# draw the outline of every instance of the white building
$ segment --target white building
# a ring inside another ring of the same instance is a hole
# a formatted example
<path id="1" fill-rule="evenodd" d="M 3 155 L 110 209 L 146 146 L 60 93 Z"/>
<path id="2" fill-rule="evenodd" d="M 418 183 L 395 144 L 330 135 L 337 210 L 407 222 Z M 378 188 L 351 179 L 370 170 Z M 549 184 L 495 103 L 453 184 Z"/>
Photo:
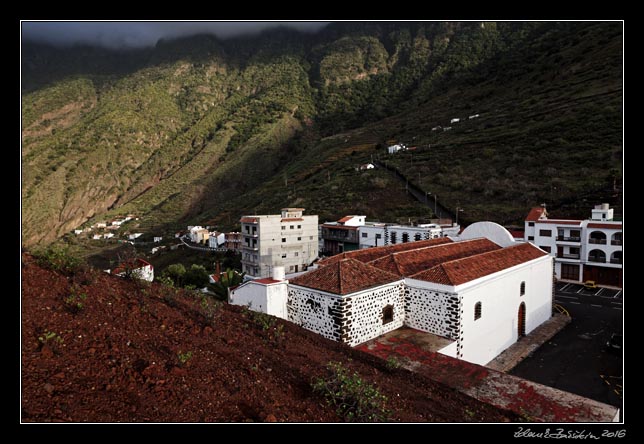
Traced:
<path id="1" fill-rule="evenodd" d="M 460 230 L 460 226 L 456 225 L 450 226 L 444 226 L 437 224 L 420 224 L 416 226 L 410 226 L 380 223 L 368 223 L 358 228 L 359 234 L 359 248 L 369 248 L 379 246 L 410 242 L 449 236 L 457 236 Z"/>
<path id="2" fill-rule="evenodd" d="M 422 241 L 348 252 L 322 261 L 318 269 L 290 280 L 287 303 L 289 320 L 326 337 L 354 346 L 405 325 L 441 336 L 448 340 L 441 353 L 479 364 L 486 364 L 508 347 L 549 318 L 552 310 L 552 257 L 530 244 L 510 242 L 504 247 L 486 238 L 468 239 L 453 243 L 448 237 Z M 505 241 L 513 238 L 507 232 L 507 236 L 490 236 Z"/>
<path id="3" fill-rule="evenodd" d="M 212 232 L 208 240 L 210 249 L 211 248 L 222 248 L 222 247 L 225 243 L 226 242 L 225 233 Z"/>
<path id="4" fill-rule="evenodd" d="M 274 267 L 284 267 L 287 273 L 303 271 L 318 257 L 318 215 L 303 216 L 303 208 L 283 208 L 279 215 L 257 215 L 245 216 L 241 218 L 242 248 L 242 269 L 249 277 L 271 277 Z"/>
<path id="5" fill-rule="evenodd" d="M 271 278 L 265 278 L 248 281 L 229 291 L 229 296 L 228 300 L 230 304 L 246 306 L 253 310 L 275 316 L 284 319 L 288 319 L 287 310 L 288 280 L 284 279 L 284 267 L 274 267 L 274 276 Z"/>
<path id="6" fill-rule="evenodd" d="M 162 241 L 162 237 L 160 236 L 154 236 L 153 238 L 153 242 L 158 243 L 156 242 L 160 242 Z"/>
<path id="7" fill-rule="evenodd" d="M 108 239 L 114 237 L 114 234 L 112 233 L 105 233 L 103 236 L 103 238 Z"/>
<path id="8" fill-rule="evenodd" d="M 555 258 L 555 274 L 558 279 L 576 282 L 594 281 L 598 284 L 618 287 L 622 287 L 622 222 L 613 221 L 613 211 L 608 204 L 596 205 L 592 211 L 590 219 L 582 220 L 549 219 L 546 209 L 542 207 L 536 207 L 531 210 L 525 221 L 525 240 L 536 245 Z"/>
<path id="9" fill-rule="evenodd" d="M 460 121 L 460 118 L 453 118 L 450 120 L 450 124 L 457 123 Z"/>
<path id="10" fill-rule="evenodd" d="M 189 228 L 189 232 L 190 240 L 195 243 L 201 243 L 209 239 L 209 231 L 201 226 L 193 226 Z"/>
<path id="11" fill-rule="evenodd" d="M 79 235 L 83 233 L 83 230 L 81 229 L 75 229 L 74 232 L 76 235 Z"/>
<path id="12" fill-rule="evenodd" d="M 124 264 L 120 264 L 118 267 L 111 271 L 111 274 L 123 277 L 126 275 L 126 269 L 129 268 L 132 270 L 132 276 L 151 282 L 154 280 L 154 269 L 153 265 L 142 259 L 138 258 L 131 262 L 133 263 Z M 105 271 L 110 272 L 110 269 Z"/>
<path id="13" fill-rule="evenodd" d="M 405 145 L 401 143 L 402 144 L 398 144 L 392 145 L 387 148 L 388 152 L 388 154 L 394 154 L 400 151 L 402 151 L 406 150 L 406 149 Z"/>
<path id="14" fill-rule="evenodd" d="M 144 234 L 142 233 L 131 233 L 133 234 L 129 234 L 128 237 L 129 240 L 133 240 L 136 239 L 142 235 Z"/>

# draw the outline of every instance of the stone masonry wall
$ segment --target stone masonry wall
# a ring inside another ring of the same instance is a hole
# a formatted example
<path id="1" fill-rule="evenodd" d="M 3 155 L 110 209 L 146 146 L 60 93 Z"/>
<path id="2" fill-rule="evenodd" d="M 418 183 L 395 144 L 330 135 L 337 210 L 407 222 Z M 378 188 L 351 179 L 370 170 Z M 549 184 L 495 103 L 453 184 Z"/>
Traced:
<path id="1" fill-rule="evenodd" d="M 462 310 L 460 298 L 456 295 L 444 292 L 414 287 L 407 285 L 404 290 L 405 304 L 405 325 L 414 328 L 459 341 L 461 335 L 460 316 Z"/>

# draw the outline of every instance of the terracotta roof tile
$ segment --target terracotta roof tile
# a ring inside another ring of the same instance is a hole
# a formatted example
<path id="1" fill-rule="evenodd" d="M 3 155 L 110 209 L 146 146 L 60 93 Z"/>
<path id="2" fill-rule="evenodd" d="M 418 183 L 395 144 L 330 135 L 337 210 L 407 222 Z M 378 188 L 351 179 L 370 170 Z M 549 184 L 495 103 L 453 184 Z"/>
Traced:
<path id="1" fill-rule="evenodd" d="M 242 217 L 240 221 L 242 223 L 257 223 L 258 221 L 258 219 L 253 217 Z"/>
<path id="2" fill-rule="evenodd" d="M 501 247 L 488 239 L 484 238 L 479 238 L 464 241 L 427 247 L 401 252 L 394 253 L 384 257 L 374 260 L 368 264 L 378 268 L 401 276 L 411 276 L 422 271 L 427 270 L 441 263 L 474 255 L 495 250 L 501 249 Z"/>
<path id="3" fill-rule="evenodd" d="M 302 221 L 305 219 L 301 218 L 283 218 L 282 217 L 281 222 L 291 222 Z"/>
<path id="4" fill-rule="evenodd" d="M 354 259 L 342 259 L 330 265 L 307 273 L 290 280 L 291 284 L 323 291 L 339 295 L 344 295 L 349 294 L 369 288 L 397 281 L 401 279 L 400 277 L 383 271 Z"/>
<path id="5" fill-rule="evenodd" d="M 549 224 L 562 225 L 575 225 L 580 226 L 582 221 L 580 220 L 554 220 L 550 219 L 552 220 L 542 220 L 537 222 L 542 223 Z"/>
<path id="6" fill-rule="evenodd" d="M 282 282 L 283 281 L 273 279 L 271 278 L 261 278 L 263 279 L 258 279 L 250 281 L 252 282 L 261 284 L 266 285 Z"/>
<path id="7" fill-rule="evenodd" d="M 525 220 L 528 221 L 538 221 L 539 219 L 542 215 L 547 216 L 547 213 L 544 207 L 533 207 L 530 211 L 528 215 Z"/>
<path id="8" fill-rule="evenodd" d="M 528 242 L 509 247 L 443 263 L 430 269 L 410 276 L 414 279 L 423 280 L 440 284 L 456 286 L 494 273 L 543 256 L 549 255 Z"/>
<path id="9" fill-rule="evenodd" d="M 593 228 L 612 229 L 622 229 L 622 224 L 621 222 L 617 224 L 599 223 L 590 223 L 586 226 L 589 228 Z"/>
<path id="10" fill-rule="evenodd" d="M 433 239 L 397 244 L 356 250 L 339 254 L 319 261 L 318 264 L 321 266 L 330 265 L 347 258 L 355 259 L 361 262 L 367 263 L 395 252 L 405 251 L 429 246 L 445 244 L 454 242 L 450 238 L 444 237 Z"/>

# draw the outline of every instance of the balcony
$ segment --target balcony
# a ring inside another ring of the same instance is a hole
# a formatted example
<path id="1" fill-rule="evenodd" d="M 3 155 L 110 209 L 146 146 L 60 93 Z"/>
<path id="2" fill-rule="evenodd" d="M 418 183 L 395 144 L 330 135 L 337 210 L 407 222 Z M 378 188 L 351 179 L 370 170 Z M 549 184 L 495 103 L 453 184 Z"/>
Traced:
<path id="1" fill-rule="evenodd" d="M 606 239 L 603 239 L 589 238 L 588 243 L 593 244 L 607 245 L 605 244 L 607 243 Z"/>
<path id="2" fill-rule="evenodd" d="M 243 233 L 244 238 L 245 237 L 254 238 L 258 238 L 258 234 L 256 233 L 251 234 L 249 233 Z"/>
<path id="3" fill-rule="evenodd" d="M 257 252 L 259 250 L 258 246 L 242 245 L 242 249 L 249 251 Z"/>
<path id="4" fill-rule="evenodd" d="M 610 263 L 613 264 L 620 264 L 620 265 L 622 264 L 622 260 L 620 259 L 610 259 Z"/>
<path id="5" fill-rule="evenodd" d="M 581 238 L 579 237 L 559 236 L 557 236 L 556 240 L 562 242 L 572 242 L 579 243 L 581 242 Z"/>
<path id="6" fill-rule="evenodd" d="M 605 258 L 597 257 L 589 257 L 588 260 L 588 262 L 601 263 L 606 263 L 606 259 Z"/>
<path id="7" fill-rule="evenodd" d="M 557 258 L 566 259 L 572 259 L 579 260 L 580 258 L 580 254 L 557 254 Z"/>
<path id="8" fill-rule="evenodd" d="M 622 246 L 622 240 L 612 240 L 611 243 L 611 245 L 618 246 Z"/>

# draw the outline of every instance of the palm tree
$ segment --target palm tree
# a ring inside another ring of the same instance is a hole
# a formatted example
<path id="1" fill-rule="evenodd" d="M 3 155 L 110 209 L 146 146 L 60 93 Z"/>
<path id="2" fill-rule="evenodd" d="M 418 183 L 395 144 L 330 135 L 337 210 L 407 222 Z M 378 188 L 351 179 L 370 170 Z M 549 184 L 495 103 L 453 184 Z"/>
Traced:
<path id="1" fill-rule="evenodd" d="M 220 273 L 217 280 L 214 284 L 210 284 L 209 287 L 212 292 L 214 292 L 217 298 L 224 301 L 228 299 L 228 290 L 237 286 L 243 283 L 245 272 L 240 274 L 238 271 L 229 268 L 224 272 Z"/>

